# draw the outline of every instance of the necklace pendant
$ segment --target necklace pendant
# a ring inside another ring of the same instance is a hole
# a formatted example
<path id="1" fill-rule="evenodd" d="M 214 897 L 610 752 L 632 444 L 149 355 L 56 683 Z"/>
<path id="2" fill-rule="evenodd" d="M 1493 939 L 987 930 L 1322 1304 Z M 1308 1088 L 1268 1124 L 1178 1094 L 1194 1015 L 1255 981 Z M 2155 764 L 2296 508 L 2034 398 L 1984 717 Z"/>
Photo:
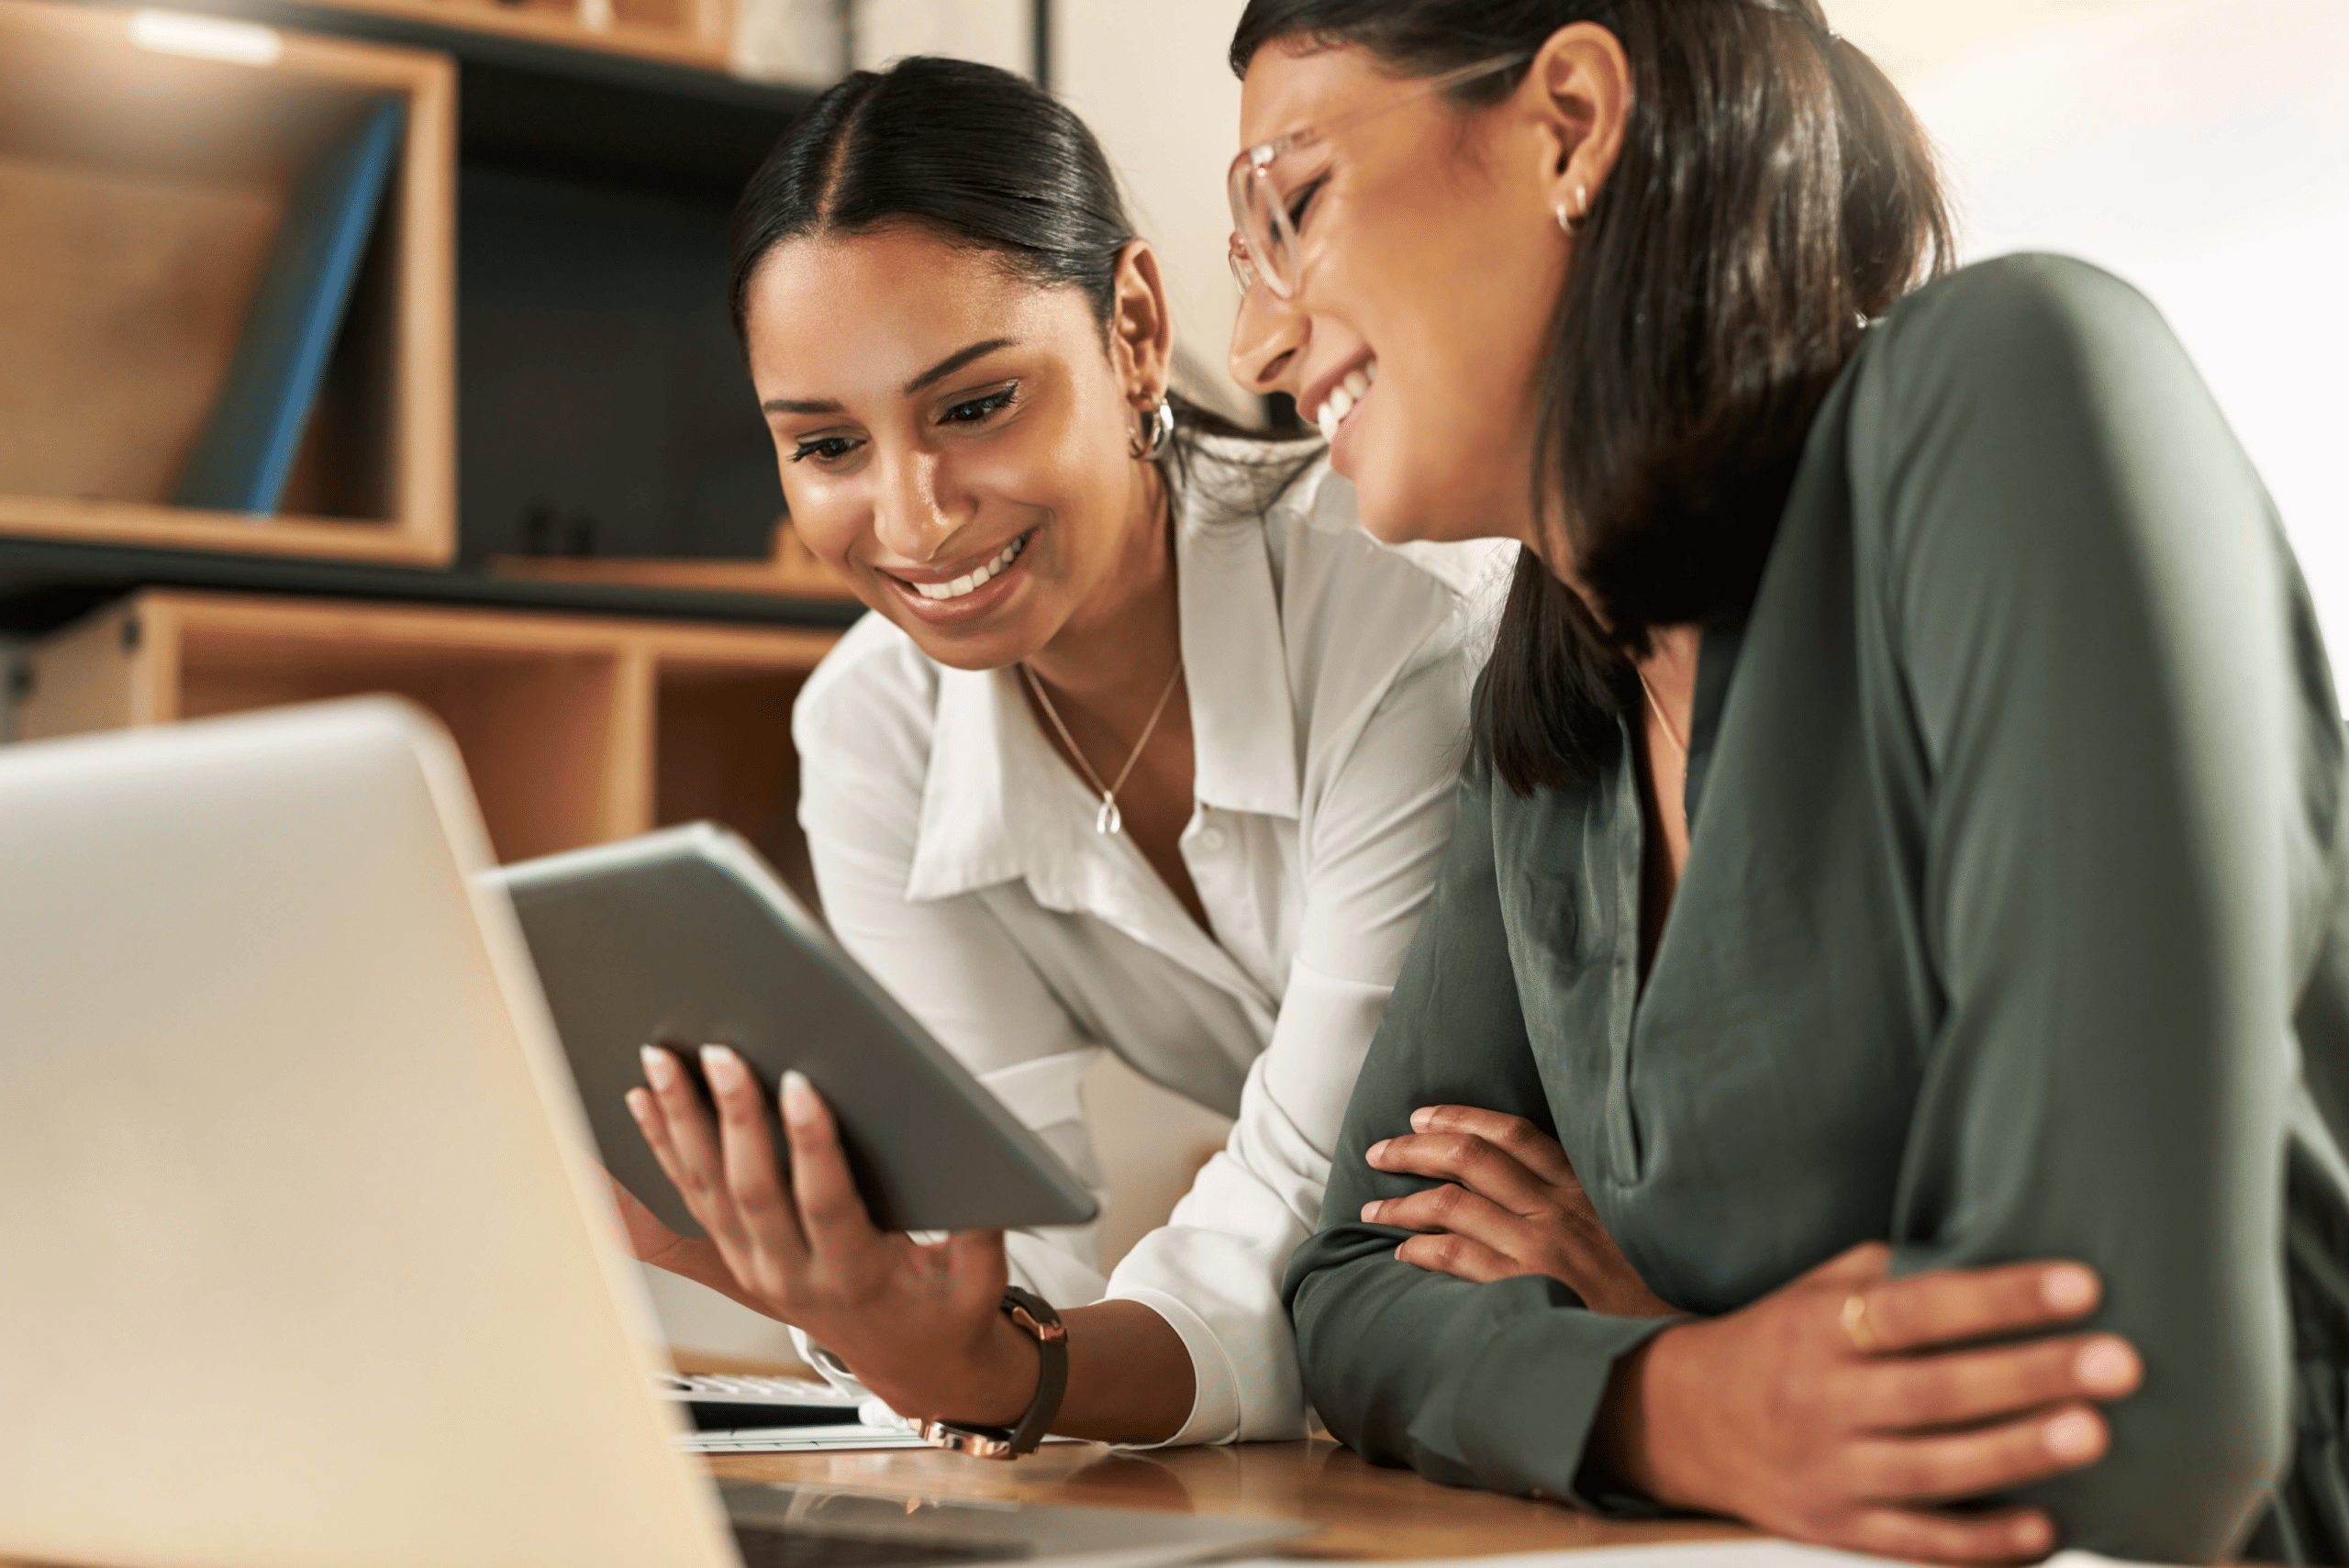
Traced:
<path id="1" fill-rule="evenodd" d="M 1122 817 L 1113 795 L 1105 792 L 1097 816 L 1096 826 L 1097 833 L 1105 837 L 1119 835 L 1122 829 Z"/>

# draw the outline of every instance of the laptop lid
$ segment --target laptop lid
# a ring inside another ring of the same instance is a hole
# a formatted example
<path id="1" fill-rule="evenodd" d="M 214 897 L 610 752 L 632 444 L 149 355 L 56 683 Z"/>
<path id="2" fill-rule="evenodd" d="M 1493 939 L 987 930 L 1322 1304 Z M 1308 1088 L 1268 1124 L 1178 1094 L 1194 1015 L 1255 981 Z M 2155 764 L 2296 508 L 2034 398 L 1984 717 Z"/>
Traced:
<path id="1" fill-rule="evenodd" d="M 487 843 L 453 748 L 429 718 L 388 698 L 0 750 L 0 1558 L 176 1568 L 236 1562 L 249 1568 L 502 1568 L 543 1562 L 580 1568 L 731 1568 L 736 1559 L 712 1487 L 673 1447 L 674 1428 L 651 1390 L 651 1319 L 616 1242 L 617 1222 L 510 909 L 476 888 Z"/>

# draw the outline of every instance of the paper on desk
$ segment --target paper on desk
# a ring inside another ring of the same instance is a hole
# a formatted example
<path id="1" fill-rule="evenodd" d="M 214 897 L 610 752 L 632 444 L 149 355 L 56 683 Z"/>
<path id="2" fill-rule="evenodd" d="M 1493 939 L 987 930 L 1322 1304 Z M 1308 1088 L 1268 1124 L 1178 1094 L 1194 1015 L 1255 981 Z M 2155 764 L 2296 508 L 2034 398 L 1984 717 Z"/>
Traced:
<path id="1" fill-rule="evenodd" d="M 1854 1568 L 1895 1561 L 1772 1540 L 1742 1540 L 1513 1553 L 1416 1564 L 1413 1568 Z M 2046 1568 L 2106 1568 L 2117 1561 L 2084 1551 L 2065 1551 L 2048 1559 Z M 1269 1558 L 1223 1563 L 1219 1568 L 1299 1568 L 1294 1561 Z M 1312 1568 L 1395 1568 L 1392 1563 L 1347 1563 L 1333 1560 L 1317 1560 Z"/>
<path id="2" fill-rule="evenodd" d="M 902 1423 L 885 1425 L 845 1423 L 835 1425 L 805 1425 L 775 1428 L 696 1431 L 681 1435 L 678 1440 L 684 1451 L 697 1453 L 786 1453 L 852 1450 L 917 1449 L 928 1446 L 920 1437 Z M 1082 1440 L 1047 1436 L 1046 1444 Z"/>
<path id="3" fill-rule="evenodd" d="M 918 1448 L 926 1446 L 919 1437 L 902 1424 L 841 1423 L 696 1431 L 680 1435 L 678 1441 L 684 1451 L 702 1453 L 766 1452 L 771 1453 L 811 1452 L 833 1450 Z"/>

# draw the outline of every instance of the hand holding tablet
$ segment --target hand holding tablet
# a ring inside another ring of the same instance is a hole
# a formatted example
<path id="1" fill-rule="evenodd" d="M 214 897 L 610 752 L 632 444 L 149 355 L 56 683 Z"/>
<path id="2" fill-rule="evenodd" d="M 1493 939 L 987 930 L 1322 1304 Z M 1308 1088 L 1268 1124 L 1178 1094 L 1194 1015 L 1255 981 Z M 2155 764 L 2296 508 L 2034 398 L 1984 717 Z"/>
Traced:
<path id="1" fill-rule="evenodd" d="M 706 823 L 522 863 L 496 873 L 514 902 L 607 1170 L 654 1215 L 682 1237 L 705 1235 L 631 1119 L 623 1096 L 643 1081 L 645 1046 L 665 1047 L 695 1095 L 707 1098 L 700 1047 L 725 1046 L 761 1088 L 773 1148 L 783 1150 L 774 1095 L 786 1072 L 801 1072 L 829 1105 L 858 1193 L 874 1225 L 885 1230 L 961 1230 L 1085 1223 L 1097 1210 L 1092 1196 L 1062 1162 L 847 955 L 738 836 Z"/>

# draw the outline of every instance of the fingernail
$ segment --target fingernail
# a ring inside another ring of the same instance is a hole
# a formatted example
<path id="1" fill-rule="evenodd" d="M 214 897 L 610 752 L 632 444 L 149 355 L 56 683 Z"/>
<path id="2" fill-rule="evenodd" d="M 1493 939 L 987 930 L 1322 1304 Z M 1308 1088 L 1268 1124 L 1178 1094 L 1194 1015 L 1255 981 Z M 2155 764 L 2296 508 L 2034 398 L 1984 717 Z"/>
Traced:
<path id="1" fill-rule="evenodd" d="M 642 1088 L 631 1088 L 624 1096 L 624 1103 L 634 1118 L 640 1123 L 649 1121 L 649 1093 Z"/>
<path id="2" fill-rule="evenodd" d="M 1383 1140 L 1371 1146 L 1366 1151 L 1365 1158 L 1367 1162 L 1375 1164 L 1382 1159 L 1391 1140 Z"/>
<path id="3" fill-rule="evenodd" d="M 2100 1424 L 2096 1418 L 2083 1411 L 2073 1411 L 2057 1416 L 2043 1428 L 2043 1440 L 2049 1451 L 2056 1456 L 2068 1459 L 2086 1456 L 2095 1451 L 2101 1439 Z"/>
<path id="4" fill-rule="evenodd" d="M 1411 1113 L 1410 1123 L 1415 1131 L 1425 1132 L 1434 1115 L 1434 1107 L 1422 1107 Z"/>
<path id="5" fill-rule="evenodd" d="M 2076 1265 L 2061 1265 L 2045 1271 L 2042 1279 L 2043 1301 L 2051 1310 L 2068 1313 L 2085 1310 L 2095 1302 L 2098 1293 L 2098 1281 L 2093 1272 Z"/>
<path id="6" fill-rule="evenodd" d="M 741 1087 L 747 1073 L 740 1059 L 730 1048 L 715 1045 L 704 1045 L 699 1053 L 705 1075 L 717 1093 L 731 1093 Z"/>
<path id="7" fill-rule="evenodd" d="M 2054 1544 L 2053 1525 L 2043 1516 L 2034 1515 L 2017 1520 L 2010 1538 L 2019 1554 L 2036 1555 L 2049 1550 Z"/>
<path id="8" fill-rule="evenodd" d="M 2135 1376 L 2136 1362 L 2132 1350 L 2123 1341 L 2108 1339 L 2092 1342 L 2080 1352 L 2076 1364 L 2076 1373 L 2082 1384 L 2092 1389 L 2115 1390 L 2127 1387 Z"/>
<path id="9" fill-rule="evenodd" d="M 818 1118 L 817 1097 L 810 1080 L 796 1069 L 785 1072 L 782 1080 L 781 1102 L 785 1120 L 794 1126 L 805 1126 Z"/>
<path id="10" fill-rule="evenodd" d="M 642 1065 L 647 1081 L 655 1091 L 665 1092 L 674 1085 L 676 1075 L 676 1063 L 665 1050 L 648 1045 L 641 1048 Z"/>
<path id="11" fill-rule="evenodd" d="M 1374 1200 L 1364 1205 L 1361 1209 L 1360 1218 L 1364 1222 L 1375 1222 L 1383 1206 L 1383 1200 Z"/>

